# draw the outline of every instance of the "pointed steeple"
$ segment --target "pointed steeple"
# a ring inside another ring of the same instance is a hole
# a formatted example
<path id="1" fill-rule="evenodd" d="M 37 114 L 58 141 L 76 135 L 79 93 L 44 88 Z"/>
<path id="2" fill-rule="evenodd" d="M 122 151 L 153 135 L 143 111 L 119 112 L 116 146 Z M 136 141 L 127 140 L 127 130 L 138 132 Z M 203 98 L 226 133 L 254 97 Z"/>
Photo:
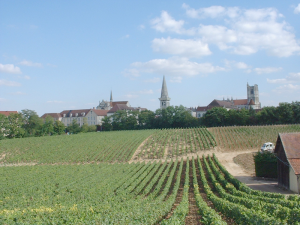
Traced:
<path id="1" fill-rule="evenodd" d="M 169 106 L 170 106 L 170 99 L 168 95 L 167 84 L 166 86 L 165 76 L 163 76 L 163 80 L 161 92 L 161 98 L 159 98 L 160 102 L 160 107 L 161 109 L 166 108 Z"/>
<path id="2" fill-rule="evenodd" d="M 111 91 L 110 98 L 110 102 L 114 101 L 113 100 L 112 93 L 112 89 Z"/>
<path id="3" fill-rule="evenodd" d="M 161 99 L 165 100 L 169 99 L 167 87 L 165 79 L 165 76 L 163 76 L 163 82 L 161 92 Z"/>

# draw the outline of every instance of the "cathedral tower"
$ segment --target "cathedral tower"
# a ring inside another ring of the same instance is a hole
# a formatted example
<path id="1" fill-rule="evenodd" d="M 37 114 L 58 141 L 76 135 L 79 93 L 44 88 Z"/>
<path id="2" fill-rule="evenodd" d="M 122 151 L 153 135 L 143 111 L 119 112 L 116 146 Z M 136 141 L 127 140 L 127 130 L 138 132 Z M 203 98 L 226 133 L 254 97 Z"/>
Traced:
<path id="1" fill-rule="evenodd" d="M 163 76 L 163 80 L 161 93 L 161 97 L 159 98 L 160 102 L 160 108 L 163 109 L 168 108 L 166 107 L 170 106 L 170 100 L 171 100 L 168 95 L 167 84 L 166 86 L 165 76 Z"/>
<path id="2" fill-rule="evenodd" d="M 258 85 L 256 84 L 253 86 L 249 86 L 248 82 L 247 84 L 247 103 L 249 104 L 250 101 L 253 100 L 255 105 L 253 105 L 253 109 L 260 109 L 261 107 L 261 103 L 259 101 L 259 96 Z"/>

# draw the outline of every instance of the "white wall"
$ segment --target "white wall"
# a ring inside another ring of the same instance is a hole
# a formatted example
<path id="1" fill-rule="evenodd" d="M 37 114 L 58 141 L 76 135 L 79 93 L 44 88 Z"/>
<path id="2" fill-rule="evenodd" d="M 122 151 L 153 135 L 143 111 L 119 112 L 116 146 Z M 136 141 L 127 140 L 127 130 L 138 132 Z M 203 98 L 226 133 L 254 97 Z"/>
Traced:
<path id="1" fill-rule="evenodd" d="M 299 194 L 299 184 L 300 180 L 298 180 L 296 175 L 295 175 L 294 171 L 290 166 L 289 171 L 290 186 L 290 190 L 294 192 Z"/>

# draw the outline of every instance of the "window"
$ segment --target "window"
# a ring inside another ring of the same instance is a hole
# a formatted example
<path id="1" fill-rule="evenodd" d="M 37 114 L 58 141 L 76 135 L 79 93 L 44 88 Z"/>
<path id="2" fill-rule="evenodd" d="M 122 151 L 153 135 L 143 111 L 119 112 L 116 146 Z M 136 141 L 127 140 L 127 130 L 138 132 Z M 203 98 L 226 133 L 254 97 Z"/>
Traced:
<path id="1" fill-rule="evenodd" d="M 254 94 L 254 90 L 252 88 L 251 90 L 251 94 Z"/>

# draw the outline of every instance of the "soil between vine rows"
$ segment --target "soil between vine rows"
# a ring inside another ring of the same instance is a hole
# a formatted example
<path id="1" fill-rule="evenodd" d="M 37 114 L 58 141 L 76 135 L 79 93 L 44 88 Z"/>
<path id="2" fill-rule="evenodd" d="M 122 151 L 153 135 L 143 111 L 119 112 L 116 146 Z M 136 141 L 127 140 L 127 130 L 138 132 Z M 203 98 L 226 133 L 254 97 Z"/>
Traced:
<path id="1" fill-rule="evenodd" d="M 220 216 L 221 216 L 223 220 L 227 222 L 227 224 L 236 224 L 235 221 L 231 218 L 229 218 L 224 215 L 215 208 L 212 202 L 208 199 L 204 191 L 204 190 L 199 174 L 199 168 L 196 168 L 197 178 L 198 178 L 198 182 L 200 189 L 200 191 L 201 195 L 207 204 L 207 205 L 213 209 L 217 212 L 218 212 Z M 199 160 L 201 161 L 202 167 L 206 178 L 209 186 L 210 186 L 211 189 L 217 197 L 220 197 L 218 193 L 216 192 L 210 179 L 208 175 L 208 172 L 203 160 L 204 159 Z M 204 196 L 205 194 L 205 197 L 202 196 Z"/>

